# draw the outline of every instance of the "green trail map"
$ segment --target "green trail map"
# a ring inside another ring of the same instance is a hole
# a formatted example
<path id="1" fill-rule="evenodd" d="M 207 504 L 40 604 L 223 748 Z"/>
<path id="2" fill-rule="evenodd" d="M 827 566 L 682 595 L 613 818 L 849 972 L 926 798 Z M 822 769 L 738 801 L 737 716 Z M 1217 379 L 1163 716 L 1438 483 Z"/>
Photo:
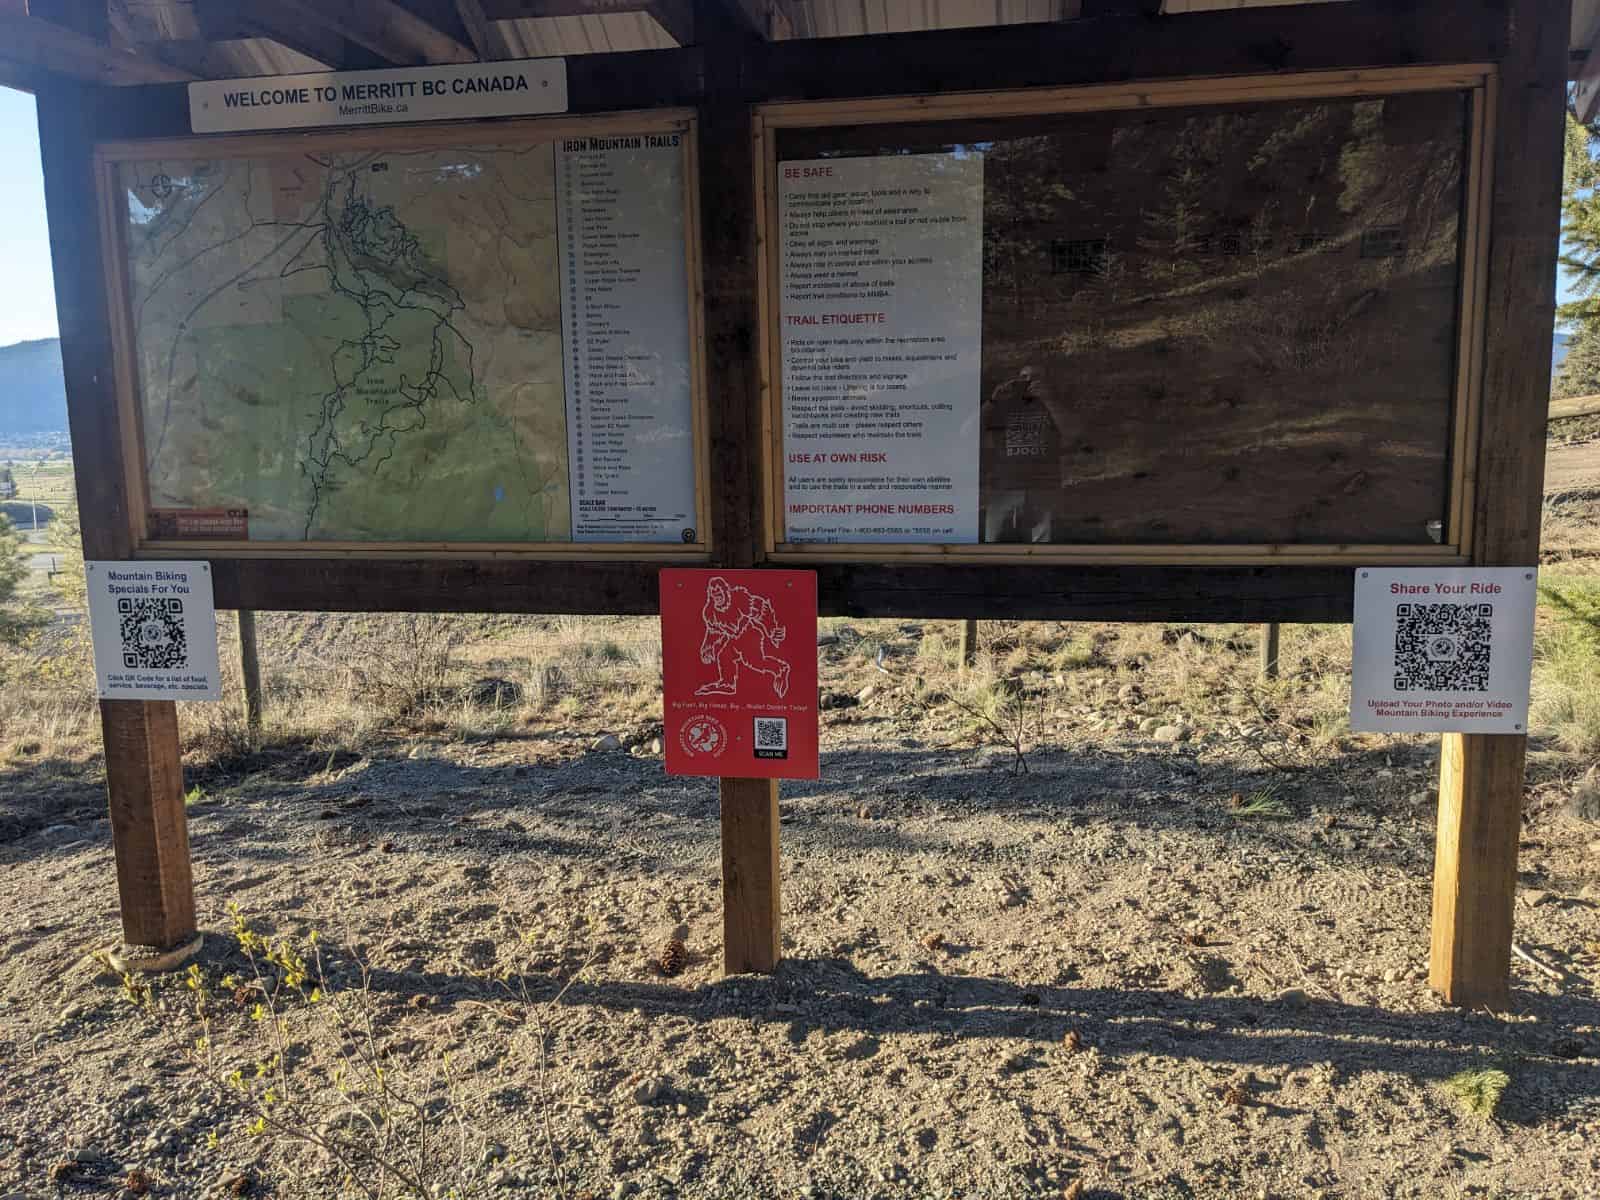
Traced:
<path id="1" fill-rule="evenodd" d="M 137 356 L 150 505 L 154 509 L 247 509 L 250 539 L 292 541 L 528 542 L 571 539 L 552 148 L 548 145 L 121 163 L 129 294 Z"/>

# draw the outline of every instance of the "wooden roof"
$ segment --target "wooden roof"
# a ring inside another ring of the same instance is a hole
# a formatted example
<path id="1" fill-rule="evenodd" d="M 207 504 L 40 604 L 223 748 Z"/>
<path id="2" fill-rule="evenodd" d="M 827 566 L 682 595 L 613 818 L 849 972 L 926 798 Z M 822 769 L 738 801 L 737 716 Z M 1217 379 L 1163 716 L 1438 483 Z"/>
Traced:
<path id="1" fill-rule="evenodd" d="M 1207 10 L 1339 2 L 1343 0 L 0 0 L 0 84 L 30 88 L 46 71 L 111 85 L 286 74 L 309 71 L 665 49 L 694 43 L 696 3 L 720 4 L 738 15 L 750 31 L 771 39 L 844 37 L 921 30 L 1094 19 L 1098 16 L 1181 14 Z M 1588 54 L 1600 39 L 1600 0 L 1573 0 L 1573 74 L 1600 101 L 1600 49 Z M 1596 81 L 1584 82 L 1591 56 Z"/>

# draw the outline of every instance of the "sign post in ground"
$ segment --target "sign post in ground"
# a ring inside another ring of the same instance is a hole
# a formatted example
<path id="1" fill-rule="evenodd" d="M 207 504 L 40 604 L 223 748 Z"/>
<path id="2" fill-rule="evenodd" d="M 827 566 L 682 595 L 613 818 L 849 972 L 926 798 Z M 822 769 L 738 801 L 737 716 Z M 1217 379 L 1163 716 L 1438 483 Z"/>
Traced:
<path id="1" fill-rule="evenodd" d="M 717 777 L 720 781 L 724 918 L 724 967 L 728 974 L 772 971 L 780 958 L 780 915 L 778 779 L 819 777 L 816 650 L 817 597 L 814 571 L 669 569 L 661 573 L 665 769 L 671 774 Z"/>

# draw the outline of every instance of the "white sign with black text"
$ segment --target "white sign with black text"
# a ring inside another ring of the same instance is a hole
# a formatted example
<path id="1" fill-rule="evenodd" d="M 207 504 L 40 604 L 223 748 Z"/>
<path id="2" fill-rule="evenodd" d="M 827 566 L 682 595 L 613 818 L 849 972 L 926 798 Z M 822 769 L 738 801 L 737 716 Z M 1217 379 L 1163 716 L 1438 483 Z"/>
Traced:
<path id="1" fill-rule="evenodd" d="M 1452 568 L 1364 568 L 1356 570 L 1351 729 L 1365 732 L 1474 733 L 1526 733 L 1538 573 L 1534 567 Z"/>
<path id="2" fill-rule="evenodd" d="M 323 72 L 189 83 L 188 90 L 192 129 L 196 133 L 252 131 L 321 126 L 354 126 L 390 122 L 410 122 L 563 113 L 568 107 L 566 64 L 562 57 L 519 61 L 412 67 L 352 72 Z"/>
<path id="3" fill-rule="evenodd" d="M 212 580 L 207 562 L 93 562 L 85 563 L 89 610 L 99 698 L 107 700 L 219 700 L 221 687 Z"/>

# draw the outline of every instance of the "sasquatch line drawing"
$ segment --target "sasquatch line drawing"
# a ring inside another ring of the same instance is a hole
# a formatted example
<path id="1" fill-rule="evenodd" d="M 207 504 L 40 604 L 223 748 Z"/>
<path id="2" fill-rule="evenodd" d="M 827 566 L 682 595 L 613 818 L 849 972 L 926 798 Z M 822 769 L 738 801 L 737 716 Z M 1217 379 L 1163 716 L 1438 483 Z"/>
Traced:
<path id="1" fill-rule="evenodd" d="M 776 696 L 781 699 L 788 691 L 791 665 L 771 652 L 785 641 L 786 628 L 778 622 L 771 601 L 717 575 L 708 582 L 703 615 L 705 633 L 699 652 L 700 661 L 706 665 L 717 664 L 718 678 L 695 689 L 698 696 L 733 695 L 737 693 L 741 666 L 769 677 Z"/>

